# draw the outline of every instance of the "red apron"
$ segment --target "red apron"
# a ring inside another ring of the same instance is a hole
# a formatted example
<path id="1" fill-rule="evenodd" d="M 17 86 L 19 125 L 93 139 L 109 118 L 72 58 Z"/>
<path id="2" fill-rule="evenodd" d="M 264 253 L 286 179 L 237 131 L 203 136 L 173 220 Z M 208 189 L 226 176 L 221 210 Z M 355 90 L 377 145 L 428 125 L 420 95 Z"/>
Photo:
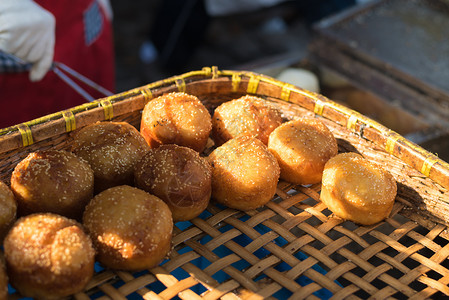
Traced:
<path id="1" fill-rule="evenodd" d="M 55 16 L 56 22 L 55 47 L 54 60 L 65 64 L 76 71 L 114 93 L 115 85 L 115 74 L 112 27 L 96 0 L 36 0 L 36 2 Z M 40 82 L 30 82 L 28 72 L 14 73 L 0 73 L 0 128 L 6 127 L 27 121 L 69 108 L 86 102 L 87 101 L 57 76 L 51 69 Z M 81 84 L 80 85 L 95 98 L 104 97 Z"/>

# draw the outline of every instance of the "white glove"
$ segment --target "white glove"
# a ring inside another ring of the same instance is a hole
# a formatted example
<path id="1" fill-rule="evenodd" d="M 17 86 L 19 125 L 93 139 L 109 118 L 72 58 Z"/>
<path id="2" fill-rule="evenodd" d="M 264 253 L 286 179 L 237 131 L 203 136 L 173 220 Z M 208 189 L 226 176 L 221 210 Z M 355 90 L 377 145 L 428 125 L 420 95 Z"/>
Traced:
<path id="1" fill-rule="evenodd" d="M 107 19 L 110 21 L 112 21 L 113 17 L 113 10 L 112 6 L 110 2 L 110 0 L 98 0 L 98 2 L 100 6 L 103 10 Z"/>
<path id="2" fill-rule="evenodd" d="M 0 50 L 10 53 L 27 62 L 32 64 L 29 76 L 31 81 L 38 81 L 42 79 L 51 67 L 53 61 L 55 40 L 55 19 L 52 14 L 31 0 L 0 0 Z"/>

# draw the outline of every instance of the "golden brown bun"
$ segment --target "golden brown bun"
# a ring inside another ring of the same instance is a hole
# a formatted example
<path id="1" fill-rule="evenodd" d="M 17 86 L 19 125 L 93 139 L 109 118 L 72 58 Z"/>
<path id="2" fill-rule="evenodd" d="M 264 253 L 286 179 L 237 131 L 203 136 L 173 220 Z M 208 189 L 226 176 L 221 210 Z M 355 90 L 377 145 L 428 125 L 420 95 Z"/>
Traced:
<path id="1" fill-rule="evenodd" d="M 94 180 L 93 172 L 90 166 L 85 160 L 70 152 L 62 150 L 47 150 L 31 153 L 15 167 L 11 177 L 11 188 L 17 200 L 18 206 L 18 212 L 21 216 L 32 213 L 39 212 L 50 212 L 66 216 L 70 218 L 80 219 L 85 206 L 93 196 Z"/>
<path id="2" fill-rule="evenodd" d="M 199 152 L 204 150 L 210 134 L 212 126 L 210 113 L 196 96 L 178 92 L 174 92 L 163 95 L 152 100 L 145 105 L 142 115 L 140 131 L 148 143 L 152 148 L 157 147 L 163 144 L 175 144 L 191 148 Z"/>
<path id="3" fill-rule="evenodd" d="M 15 224 L 5 239 L 4 245 L 7 270 L 11 285 L 24 296 L 40 299 L 58 299 L 73 294 L 82 290 L 92 277 L 94 272 L 94 259 L 95 253 L 90 238 L 83 230 L 80 224 L 73 220 L 55 214 L 45 213 L 39 213 L 20 218 Z"/>
<path id="4" fill-rule="evenodd" d="M 100 192 L 110 187 L 125 184 L 133 185 L 134 180 L 133 176 L 135 164 L 150 148 L 137 129 L 128 123 L 124 122 L 97 122 L 81 129 L 74 138 L 72 149 L 73 152 L 87 161 L 91 166 L 94 172 L 95 182 L 95 193 Z"/>
<path id="5" fill-rule="evenodd" d="M 215 109 L 212 121 L 213 126 L 212 131 L 212 136 L 215 143 L 218 146 L 235 137 L 242 134 L 252 135 L 260 139 L 266 145 L 268 142 L 268 138 L 271 132 L 282 123 L 282 117 L 280 112 L 272 105 L 258 97 L 246 95 L 240 98 L 223 103 Z"/>
<path id="6" fill-rule="evenodd" d="M 12 191 L 4 182 L 0 181 L 0 244 L 4 238 L 11 227 L 16 220 L 17 212 L 17 204 Z"/>
<path id="7" fill-rule="evenodd" d="M 192 219 L 200 214 L 205 210 L 209 202 L 211 194 L 211 167 L 205 158 L 200 157 L 199 153 L 189 148 L 172 144 L 173 145 L 163 145 L 157 148 L 151 150 L 137 163 L 135 171 L 135 178 L 136 186 L 158 197 L 167 203 L 171 210 L 174 221 L 184 221 Z"/>
<path id="8" fill-rule="evenodd" d="M 278 164 L 274 156 L 270 153 L 265 145 L 258 139 L 251 136 L 241 135 L 230 140 L 213 151 L 208 158 L 212 166 L 212 196 L 216 201 L 229 207 L 241 210 L 250 210 L 262 206 L 272 199 L 275 194 L 280 172 Z"/>
<path id="9" fill-rule="evenodd" d="M 327 161 L 338 153 L 338 147 L 336 139 L 328 128 L 320 121 L 316 119 L 297 119 L 283 124 L 276 128 L 270 135 L 268 144 L 268 148 L 274 155 L 278 161 L 281 171 L 280 178 L 286 181 L 297 184 L 313 184 L 321 181 L 324 166 Z"/>
<path id="10" fill-rule="evenodd" d="M 138 188 L 123 185 L 108 189 L 95 196 L 86 208 L 83 218 L 83 222 L 91 237 L 97 251 L 97 260 L 107 268 L 136 271 L 154 267 L 164 259 L 171 248 L 171 243 L 173 224 L 171 212 L 168 206 L 160 199 Z"/>
<path id="11" fill-rule="evenodd" d="M 8 278 L 6 270 L 6 268 L 4 260 L 4 255 L 2 252 L 0 259 L 0 300 L 7 300 L 8 298 Z"/>
<path id="12" fill-rule="evenodd" d="M 371 225 L 381 221 L 389 216 L 393 206 L 397 191 L 397 186 L 396 182 L 391 174 L 380 167 L 370 162 L 359 154 L 353 153 L 342 153 L 332 158 L 326 163 L 323 175 L 321 194 L 320 199 L 335 215 L 347 220 L 364 225 Z"/>

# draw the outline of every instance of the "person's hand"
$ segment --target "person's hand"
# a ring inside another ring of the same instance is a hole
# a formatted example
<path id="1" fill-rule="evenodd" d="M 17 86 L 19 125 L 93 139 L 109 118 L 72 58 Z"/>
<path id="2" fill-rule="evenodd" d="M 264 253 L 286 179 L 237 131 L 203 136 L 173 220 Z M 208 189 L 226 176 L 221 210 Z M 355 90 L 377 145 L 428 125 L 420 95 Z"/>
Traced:
<path id="1" fill-rule="evenodd" d="M 0 0 L 0 50 L 14 55 L 23 60 L 32 64 L 29 76 L 31 81 L 38 81 L 42 79 L 51 67 L 53 61 L 55 40 L 55 19 L 52 14 L 31 0 Z"/>

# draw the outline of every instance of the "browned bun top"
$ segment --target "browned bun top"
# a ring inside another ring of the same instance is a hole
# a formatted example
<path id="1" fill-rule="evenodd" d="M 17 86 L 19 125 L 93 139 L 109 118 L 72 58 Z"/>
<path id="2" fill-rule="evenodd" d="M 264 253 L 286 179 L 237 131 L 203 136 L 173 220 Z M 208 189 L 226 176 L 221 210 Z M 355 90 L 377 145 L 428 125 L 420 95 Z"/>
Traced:
<path id="1" fill-rule="evenodd" d="M 331 132 L 323 122 L 318 119 L 305 118 L 293 120 L 284 123 L 275 129 L 269 136 L 268 148 L 276 157 L 280 165 L 281 171 L 281 178 L 289 182 L 297 184 L 312 184 L 320 182 L 325 163 L 332 157 L 338 153 L 338 146 L 337 141 Z"/>
<path id="2" fill-rule="evenodd" d="M 199 153 L 189 148 L 172 144 L 162 146 L 150 150 L 139 162 L 136 166 L 135 173 L 136 186 L 159 197 L 167 203 L 172 211 L 174 220 L 184 220 L 200 213 L 205 209 L 209 201 L 211 190 L 211 167 L 205 158 L 200 157 Z M 192 210 L 192 215 L 186 212 Z"/>
<path id="3" fill-rule="evenodd" d="M 271 104 L 261 98 L 254 96 L 246 95 L 239 98 L 223 103 L 215 109 L 212 121 L 213 125 L 212 132 L 213 139 L 218 146 L 232 138 L 242 134 L 249 134 L 254 136 L 261 140 L 264 144 L 268 144 L 268 138 L 271 132 L 282 123 L 282 116 L 280 111 Z"/>
<path id="4" fill-rule="evenodd" d="M 274 130 L 275 133 L 278 133 L 278 137 L 286 148 L 290 148 L 297 152 L 297 157 L 303 157 L 307 159 L 311 159 L 319 163 L 324 164 L 331 157 L 337 154 L 338 150 L 338 147 L 336 139 L 326 125 L 321 121 L 317 119 L 307 118 L 301 118 L 284 123 Z"/>
<path id="5" fill-rule="evenodd" d="M 162 261 L 171 248 L 171 242 L 173 226 L 172 214 L 166 203 L 157 197 L 137 188 L 125 185 L 108 188 L 95 196 L 87 206 L 83 216 L 83 223 L 92 239 L 97 250 L 97 258 L 100 263 L 109 268 L 128 270 L 141 270 L 153 267 Z"/>
<path id="6" fill-rule="evenodd" d="M 376 206 L 389 204 L 394 200 L 397 190 L 397 185 L 392 175 L 381 167 L 373 163 L 356 153 L 349 152 L 339 154 L 330 159 L 326 164 L 323 176 L 323 186 L 329 186 L 334 187 L 333 191 L 335 195 L 342 199 L 346 199 L 354 203 L 358 203 L 362 206 L 369 205 L 374 205 Z"/>
<path id="7" fill-rule="evenodd" d="M 40 267 L 47 267 L 51 266 L 51 271 L 56 274 L 69 273 L 68 270 L 81 268 L 87 262 L 91 261 L 95 253 L 90 240 L 87 235 L 83 230 L 82 225 L 76 221 L 62 216 L 50 213 L 36 213 L 18 219 L 6 237 L 4 245 L 6 259 L 10 264 L 27 265 L 37 265 Z"/>
<path id="8" fill-rule="evenodd" d="M 35 212 L 52 212 L 75 218 L 79 217 L 88 201 L 92 198 L 94 181 L 93 172 L 89 164 L 83 159 L 73 153 L 63 150 L 43 150 L 31 153 L 16 166 L 11 177 L 11 188 L 18 201 L 19 213 L 23 215 Z"/>
<path id="9" fill-rule="evenodd" d="M 134 165 L 150 148 L 137 129 L 128 123 L 124 122 L 98 122 L 90 125 L 83 128 L 75 135 L 72 146 L 72 151 L 76 154 L 85 159 L 91 166 L 94 172 L 95 178 L 95 191 L 98 192 L 112 186 L 123 184 L 132 184 L 133 178 Z"/>
<path id="10" fill-rule="evenodd" d="M 67 296 L 81 290 L 93 276 L 95 252 L 90 239 L 78 222 L 59 215 L 48 213 L 39 213 L 23 217 L 18 220 L 7 235 L 4 242 L 5 256 L 8 272 L 12 285 L 24 296 L 40 298 L 55 298 Z"/>
<path id="11" fill-rule="evenodd" d="M 212 163 L 214 172 L 222 172 L 226 174 L 226 177 L 231 177 L 245 185 L 250 186 L 263 186 L 264 182 L 270 182 L 274 179 L 277 181 L 279 177 L 280 171 L 277 161 L 273 155 L 261 141 L 250 135 L 241 135 L 228 141 L 224 144 L 214 150 L 209 156 L 209 161 Z"/>
<path id="12" fill-rule="evenodd" d="M 277 161 L 273 154 L 268 151 L 267 146 L 258 139 L 249 135 L 241 135 L 228 141 L 213 151 L 207 158 L 213 167 L 212 176 L 212 197 L 217 201 L 229 207 L 244 210 L 254 209 L 267 203 L 274 196 L 280 173 L 280 169 Z"/>
<path id="13" fill-rule="evenodd" d="M 191 148 L 200 153 L 205 148 L 212 126 L 210 113 L 200 100 L 195 96 L 180 92 L 171 92 L 158 97 L 150 101 L 146 104 L 142 113 L 142 117 L 140 131 L 148 143 L 152 147 L 157 147 L 163 144 L 175 144 Z"/>

